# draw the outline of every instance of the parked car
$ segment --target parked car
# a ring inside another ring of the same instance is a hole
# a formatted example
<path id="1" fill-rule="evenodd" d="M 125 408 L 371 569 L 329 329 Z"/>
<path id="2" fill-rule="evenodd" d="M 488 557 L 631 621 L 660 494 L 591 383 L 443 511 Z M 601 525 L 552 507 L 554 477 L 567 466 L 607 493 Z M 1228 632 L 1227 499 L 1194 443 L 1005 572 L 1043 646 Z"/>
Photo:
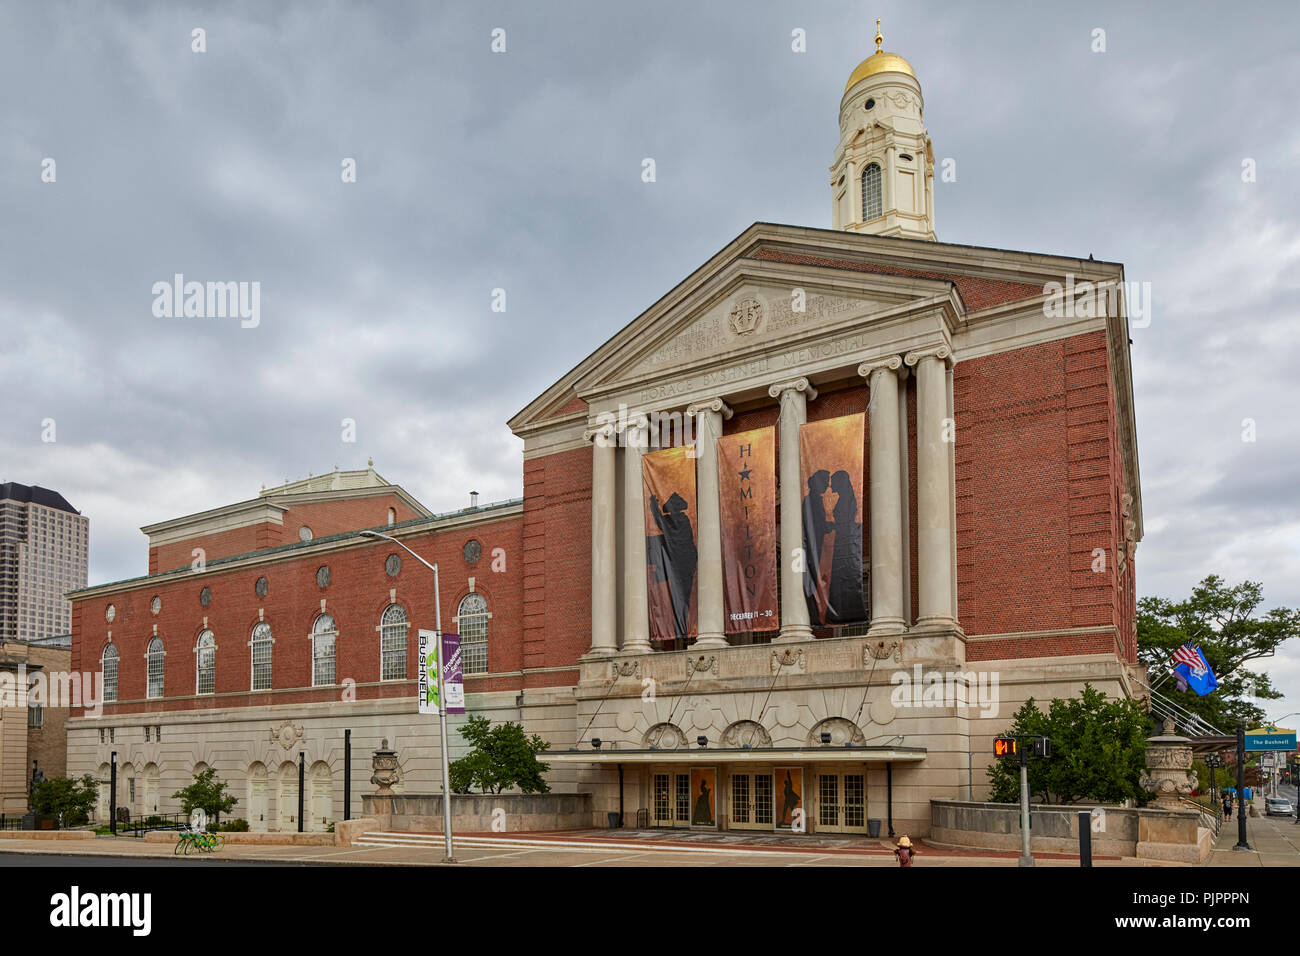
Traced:
<path id="1" fill-rule="evenodd" d="M 1293 805 L 1289 799 L 1281 797 L 1268 797 L 1266 800 L 1266 815 L 1282 815 L 1287 816 L 1291 815 L 1294 811 Z"/>

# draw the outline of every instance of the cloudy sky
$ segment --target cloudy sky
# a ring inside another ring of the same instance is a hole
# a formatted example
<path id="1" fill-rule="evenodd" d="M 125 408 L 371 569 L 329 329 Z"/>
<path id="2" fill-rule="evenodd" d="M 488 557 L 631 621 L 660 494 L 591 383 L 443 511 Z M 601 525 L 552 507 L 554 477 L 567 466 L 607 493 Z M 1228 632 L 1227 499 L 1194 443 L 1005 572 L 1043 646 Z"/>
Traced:
<path id="1" fill-rule="evenodd" d="M 1263 581 L 1270 604 L 1300 605 L 1300 356 L 1292 302 L 1300 285 L 1300 10 L 1285 2 L 1198 8 L 1183 4 L 998 5 L 834 2 L 311 3 L 0 3 L 0 479 L 54 487 L 91 518 L 91 583 L 137 575 L 147 564 L 141 525 L 251 497 L 266 483 L 374 463 L 436 511 L 521 493 L 520 448 L 505 420 L 755 220 L 830 227 L 828 171 L 845 77 L 873 49 L 874 17 L 882 17 L 887 49 L 906 55 L 920 75 L 936 156 L 956 160 L 957 181 L 936 184 L 937 233 L 944 241 L 1120 260 L 1130 281 L 1151 282 L 1153 321 L 1132 334 L 1146 533 L 1138 558 L 1140 592 L 1180 597 L 1206 573 Z M 156 318 L 152 286 L 179 273 L 190 279 L 260 282 L 260 320 Z M 1300 652 L 1288 651 L 1267 667 L 1291 698 L 1274 716 L 1300 705 Z M 657 182 L 641 182 L 643 158 L 656 159 Z M 342 419 L 356 420 L 356 442 L 342 442 Z M 356 160 L 356 183 L 341 182 L 344 159 Z M 491 311 L 494 288 L 506 290 L 506 312 Z M 806 53 L 791 50 L 794 29 L 806 31 Z M 195 28 L 205 30 L 206 53 L 193 52 Z M 496 28 L 505 30 L 505 53 L 491 50 Z"/>

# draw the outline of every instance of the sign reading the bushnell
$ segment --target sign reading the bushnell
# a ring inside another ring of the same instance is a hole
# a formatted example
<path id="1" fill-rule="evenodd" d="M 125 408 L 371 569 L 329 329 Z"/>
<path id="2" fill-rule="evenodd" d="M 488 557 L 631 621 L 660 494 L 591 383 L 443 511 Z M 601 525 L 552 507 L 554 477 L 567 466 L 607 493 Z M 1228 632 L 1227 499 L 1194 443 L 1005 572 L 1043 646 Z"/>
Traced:
<path id="1" fill-rule="evenodd" d="M 463 670 L 460 635 L 452 633 L 443 633 L 442 638 L 443 652 L 445 659 L 443 670 L 443 683 L 447 714 L 465 714 L 465 703 L 463 677 Z"/>
<path id="2" fill-rule="evenodd" d="M 653 641 L 685 640 L 698 635 L 696 589 L 696 574 L 698 562 L 696 528 L 696 459 L 691 446 L 677 446 L 642 455 L 650 635 Z"/>
<path id="3" fill-rule="evenodd" d="M 775 473 L 775 429 L 769 427 L 717 438 L 725 625 L 726 633 L 773 630 L 780 624 L 777 615 L 777 551 L 775 513 L 776 494 Z"/>
<path id="4" fill-rule="evenodd" d="M 864 455 L 865 415 L 857 414 L 800 425 L 800 460 L 803 497 L 802 504 L 804 555 L 803 567 L 804 593 L 812 626 L 829 626 L 861 622 L 867 619 L 863 567 L 862 479 Z"/>
<path id="5" fill-rule="evenodd" d="M 438 663 L 437 635 L 435 631 L 420 629 L 418 633 L 419 673 L 417 683 L 419 714 L 439 715 L 438 682 Z"/>

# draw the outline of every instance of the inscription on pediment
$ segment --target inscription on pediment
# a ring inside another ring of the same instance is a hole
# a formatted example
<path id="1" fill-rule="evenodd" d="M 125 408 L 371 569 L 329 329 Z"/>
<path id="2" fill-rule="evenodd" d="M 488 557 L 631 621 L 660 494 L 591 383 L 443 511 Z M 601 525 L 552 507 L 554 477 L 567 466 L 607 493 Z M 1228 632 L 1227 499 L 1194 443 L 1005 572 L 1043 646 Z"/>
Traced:
<path id="1" fill-rule="evenodd" d="M 863 314 L 882 308 L 881 304 L 859 299 L 805 293 L 801 290 L 789 291 L 743 289 L 715 305 L 693 322 L 672 334 L 631 370 L 633 374 L 671 368 L 687 362 L 730 351 L 738 346 L 763 343 L 803 329 L 813 330 L 854 313 Z"/>

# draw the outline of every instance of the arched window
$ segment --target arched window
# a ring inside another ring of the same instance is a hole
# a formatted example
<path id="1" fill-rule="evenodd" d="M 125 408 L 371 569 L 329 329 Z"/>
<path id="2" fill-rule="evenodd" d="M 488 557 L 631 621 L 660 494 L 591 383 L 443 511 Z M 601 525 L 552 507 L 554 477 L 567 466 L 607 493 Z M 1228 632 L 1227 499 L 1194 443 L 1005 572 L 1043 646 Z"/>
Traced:
<path id="1" fill-rule="evenodd" d="M 387 524 L 390 526 L 396 523 L 396 510 L 391 507 L 387 509 Z"/>
<path id="2" fill-rule="evenodd" d="M 200 633 L 195 646 L 196 661 L 196 694 L 212 694 L 215 689 L 215 656 L 216 648 L 215 639 L 212 631 L 206 629 Z"/>
<path id="3" fill-rule="evenodd" d="M 146 697 L 150 699 L 162 698 L 164 690 L 164 659 L 165 655 L 162 638 L 154 637 L 148 644 L 146 659 L 147 665 L 146 669 L 147 683 Z"/>
<path id="4" fill-rule="evenodd" d="M 101 658 L 102 693 L 105 702 L 112 702 L 118 699 L 118 652 L 114 644 L 110 642 L 104 647 Z"/>
<path id="5" fill-rule="evenodd" d="M 273 639 L 270 624 L 263 621 L 254 626 L 250 642 L 252 675 L 251 690 L 266 690 L 272 687 L 272 653 Z"/>
<path id="6" fill-rule="evenodd" d="M 864 169 L 861 177 L 862 191 L 862 221 L 869 221 L 882 215 L 881 166 L 873 162 Z"/>
<path id="7" fill-rule="evenodd" d="M 479 674 L 488 672 L 488 624 L 490 617 L 485 599 L 481 594 L 471 593 L 461 600 L 456 620 L 461 639 L 461 649 L 464 674 Z"/>
<path id="8" fill-rule="evenodd" d="M 312 686 L 331 685 L 335 684 L 335 649 L 337 634 L 335 622 L 331 615 L 323 613 L 314 620 L 312 631 Z"/>
<path id="9" fill-rule="evenodd" d="M 399 604 L 392 604 L 386 608 L 382 615 L 380 627 L 381 641 L 381 680 L 406 679 L 406 669 L 408 620 L 404 609 Z"/>

